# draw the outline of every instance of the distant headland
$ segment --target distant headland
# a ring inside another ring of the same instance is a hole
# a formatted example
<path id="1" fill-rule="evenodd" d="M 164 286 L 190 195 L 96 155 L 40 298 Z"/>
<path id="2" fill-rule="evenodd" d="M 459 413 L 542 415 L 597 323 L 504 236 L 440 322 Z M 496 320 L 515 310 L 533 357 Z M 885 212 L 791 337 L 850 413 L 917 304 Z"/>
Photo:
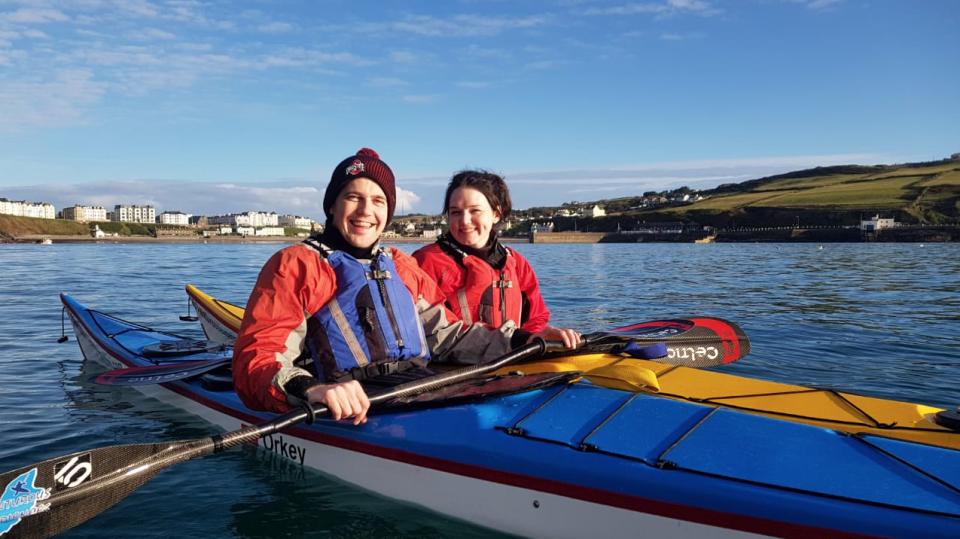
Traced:
<path id="1" fill-rule="evenodd" d="M 535 243 L 652 242 L 719 242 L 798 241 L 821 242 L 856 241 L 960 241 L 960 152 L 940 161 L 869 166 L 849 165 L 818 167 L 699 191 L 686 187 L 636 196 L 565 203 L 558 207 L 536 207 L 514 211 L 501 236 L 507 241 L 527 241 Z M 204 243 L 241 242 L 295 242 L 309 234 L 318 225 L 274 226 L 267 236 L 250 227 L 213 227 L 206 224 L 172 225 L 151 222 L 97 221 L 25 217 L 0 213 L 0 242 L 28 242 L 55 238 L 59 241 L 149 241 Z M 384 235 L 384 242 L 430 242 L 446 228 L 443 215 L 398 215 Z M 98 230 L 104 232 L 101 238 L 90 236 Z"/>

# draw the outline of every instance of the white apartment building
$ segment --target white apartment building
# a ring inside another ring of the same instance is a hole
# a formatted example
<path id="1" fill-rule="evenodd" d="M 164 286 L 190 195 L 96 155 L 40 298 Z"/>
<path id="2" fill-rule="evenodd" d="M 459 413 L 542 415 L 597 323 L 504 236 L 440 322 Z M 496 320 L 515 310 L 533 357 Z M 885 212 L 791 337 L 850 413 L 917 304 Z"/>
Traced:
<path id="1" fill-rule="evenodd" d="M 208 224 L 213 225 L 229 225 L 235 227 L 248 227 L 259 228 L 268 226 L 279 227 L 279 216 L 274 212 L 247 212 L 240 214 L 232 214 L 234 213 L 213 216 L 208 218 Z"/>
<path id="2" fill-rule="evenodd" d="M 62 211 L 62 218 L 65 220 L 74 220 L 83 222 L 96 221 L 108 221 L 107 212 L 105 208 L 97 206 L 90 206 L 76 205 L 72 207 L 65 207 Z"/>
<path id="3" fill-rule="evenodd" d="M 237 224 L 246 224 L 255 228 L 270 227 L 276 227 L 279 223 L 279 217 L 277 213 L 273 212 L 247 212 L 239 217 L 246 218 L 247 223 L 240 222 Z"/>
<path id="4" fill-rule="evenodd" d="M 284 227 L 300 228 L 308 230 L 312 230 L 312 218 L 290 215 L 279 216 L 278 225 Z"/>
<path id="5" fill-rule="evenodd" d="M 56 211 L 53 205 L 41 202 L 12 201 L 5 198 L 0 198 L 0 214 L 5 214 L 23 217 L 28 217 L 50 219 L 56 219 Z"/>
<path id="6" fill-rule="evenodd" d="M 113 214 L 113 220 L 119 222 L 156 223 L 155 207 L 151 205 L 142 206 L 136 205 L 116 205 Z"/>
<path id="7" fill-rule="evenodd" d="M 165 211 L 160 216 L 159 221 L 161 224 L 189 226 L 192 215 L 183 213 L 178 211 Z"/>

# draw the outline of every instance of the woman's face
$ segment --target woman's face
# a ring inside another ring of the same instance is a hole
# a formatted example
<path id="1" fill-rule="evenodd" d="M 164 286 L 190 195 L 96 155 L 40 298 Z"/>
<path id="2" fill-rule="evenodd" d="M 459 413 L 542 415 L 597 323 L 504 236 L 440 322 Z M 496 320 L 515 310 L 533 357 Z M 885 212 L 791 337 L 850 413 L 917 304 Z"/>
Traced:
<path id="1" fill-rule="evenodd" d="M 478 249 L 487 246 L 493 226 L 500 222 L 501 216 L 500 212 L 490 206 L 489 201 L 479 190 L 469 187 L 461 187 L 454 190 L 450 198 L 448 208 L 448 218 L 450 231 L 454 237 L 460 244 Z"/>
<path id="2" fill-rule="evenodd" d="M 387 198 L 380 186 L 372 180 L 365 178 L 358 178 L 348 183 L 337 196 L 332 211 L 332 224 L 338 228 L 345 239 L 354 246 L 360 248 L 366 248 L 374 244 L 379 238 L 386 225 L 388 214 L 388 207 Z"/>

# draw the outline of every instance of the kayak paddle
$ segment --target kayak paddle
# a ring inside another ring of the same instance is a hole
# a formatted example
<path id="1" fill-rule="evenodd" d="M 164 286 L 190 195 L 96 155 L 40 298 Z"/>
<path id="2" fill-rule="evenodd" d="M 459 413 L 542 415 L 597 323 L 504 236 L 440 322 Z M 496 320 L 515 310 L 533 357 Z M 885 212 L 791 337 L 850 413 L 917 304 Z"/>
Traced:
<path id="1" fill-rule="evenodd" d="M 657 345 L 648 350 L 640 349 L 641 357 L 659 362 L 697 368 L 719 366 L 745 357 L 750 351 L 750 340 L 738 325 L 719 318 L 700 317 L 685 319 L 650 321 L 605 331 L 585 334 L 581 346 L 575 350 L 561 349 L 555 355 L 578 355 L 596 353 L 631 353 L 630 343 L 647 346 Z M 198 376 L 231 364 L 231 357 L 189 361 L 150 366 L 115 369 L 90 377 L 90 381 L 101 385 L 130 386 L 149 385 L 174 381 Z"/>
<path id="2" fill-rule="evenodd" d="M 4 488 L 0 497 L 0 535 L 7 539 L 45 538 L 78 525 L 110 508 L 164 469 L 177 463 L 254 441 L 302 422 L 312 423 L 315 419 L 329 414 L 327 407 L 315 404 L 292 410 L 265 422 L 211 437 L 173 442 L 119 445 L 83 451 L 33 464 L 0 475 L 0 487 Z M 531 356 L 543 354 L 548 348 L 556 349 L 559 345 L 537 340 L 514 350 L 490 362 L 466 367 L 400 385 L 370 397 L 371 405 L 429 392 L 492 372 Z"/>

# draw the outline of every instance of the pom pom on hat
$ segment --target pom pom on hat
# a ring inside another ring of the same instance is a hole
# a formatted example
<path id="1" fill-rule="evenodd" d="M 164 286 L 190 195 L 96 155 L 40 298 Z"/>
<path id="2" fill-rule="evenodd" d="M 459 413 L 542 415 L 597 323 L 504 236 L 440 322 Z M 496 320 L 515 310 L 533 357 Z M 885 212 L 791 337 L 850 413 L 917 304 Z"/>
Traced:
<path id="1" fill-rule="evenodd" d="M 334 170 L 324 195 L 323 208 L 327 218 L 332 218 L 332 210 L 338 194 L 350 181 L 360 178 L 366 178 L 378 184 L 386 195 L 388 207 L 387 226 L 391 222 L 394 214 L 396 199 L 395 179 L 392 171 L 389 166 L 380 159 L 377 152 L 368 148 L 362 148 L 354 155 L 343 160 Z"/>

